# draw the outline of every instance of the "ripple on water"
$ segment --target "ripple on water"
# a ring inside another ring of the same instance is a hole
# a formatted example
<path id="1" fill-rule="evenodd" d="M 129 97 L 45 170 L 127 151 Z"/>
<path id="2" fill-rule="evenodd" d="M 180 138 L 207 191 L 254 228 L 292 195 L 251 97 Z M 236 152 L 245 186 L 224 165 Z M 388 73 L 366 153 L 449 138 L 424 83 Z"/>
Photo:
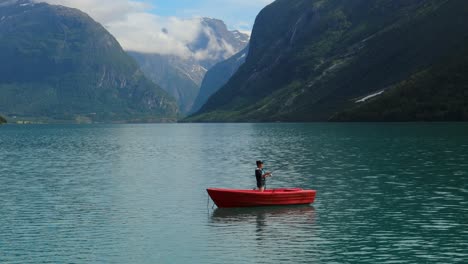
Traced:
<path id="1" fill-rule="evenodd" d="M 0 263 L 283 263 L 463 263 L 468 257 L 468 183 L 465 176 L 468 168 L 468 127 L 463 124 L 170 124 L 166 125 L 20 126 L 4 126 L 0 130 Z M 316 202 L 311 206 L 234 209 L 211 209 L 205 189 L 209 187 L 252 188 L 254 184 L 253 170 L 257 159 L 263 159 L 267 168 L 276 171 L 266 186 L 273 187 L 295 186 L 318 189 Z"/>

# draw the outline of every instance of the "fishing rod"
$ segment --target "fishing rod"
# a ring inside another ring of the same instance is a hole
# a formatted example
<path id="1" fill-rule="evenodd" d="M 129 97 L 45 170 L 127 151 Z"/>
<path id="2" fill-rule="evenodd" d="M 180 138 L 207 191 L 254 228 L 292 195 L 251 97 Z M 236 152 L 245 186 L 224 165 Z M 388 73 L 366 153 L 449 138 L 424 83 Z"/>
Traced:
<path id="1" fill-rule="evenodd" d="M 284 168 L 289 166 L 289 164 L 285 164 L 285 165 L 278 167 L 280 168 L 275 168 L 275 169 L 269 172 L 270 173 L 269 176 L 266 177 L 271 177 L 273 176 L 273 172 L 279 171 L 283 169 Z M 266 180 L 265 183 L 264 187 L 266 190 Z M 256 189 L 255 187 L 254 189 Z"/>
<path id="2" fill-rule="evenodd" d="M 289 164 L 285 164 L 287 165 L 284 165 L 271 171 L 270 172 L 269 177 L 272 177 L 273 176 L 273 172 L 279 171 L 288 166 L 289 166 Z M 264 187 L 266 190 L 266 180 L 265 183 Z"/>
<path id="3" fill-rule="evenodd" d="M 270 176 L 272 176 L 273 172 L 279 171 L 283 169 L 284 168 L 289 166 L 289 164 L 285 164 L 287 165 L 284 165 L 271 171 L 270 172 Z"/>

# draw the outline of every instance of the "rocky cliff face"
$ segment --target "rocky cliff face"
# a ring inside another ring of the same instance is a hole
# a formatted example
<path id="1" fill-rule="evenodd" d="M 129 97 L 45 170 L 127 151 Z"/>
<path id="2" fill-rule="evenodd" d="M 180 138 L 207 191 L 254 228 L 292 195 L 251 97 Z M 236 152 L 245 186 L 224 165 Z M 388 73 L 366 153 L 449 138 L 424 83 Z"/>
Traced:
<path id="1" fill-rule="evenodd" d="M 298 1 L 278 0 L 261 11 L 257 18 L 252 34 L 249 52 L 245 63 L 220 90 L 209 99 L 196 116 L 188 119 L 194 121 L 324 121 L 353 106 L 357 100 L 394 86 L 421 71 L 429 68 L 458 53 L 468 40 L 468 2 L 459 0 L 452 1 L 418 0 L 407 1 L 401 0 L 364 0 L 348 1 L 344 0 Z"/>
<path id="2" fill-rule="evenodd" d="M 222 86 L 226 84 L 229 80 L 244 62 L 248 52 L 248 46 L 245 49 L 228 59 L 217 64 L 210 69 L 206 74 L 201 85 L 200 89 L 192 108 L 190 113 L 195 113 L 205 104 L 209 97 L 216 93 Z"/>
<path id="3" fill-rule="evenodd" d="M 174 99 L 144 76 L 133 59 L 126 54 L 112 35 L 87 15 L 79 10 L 58 6 L 21 0 L 3 2 L 0 6 L 0 60 L 5 63 L 0 64 L 0 111 L 7 115 L 43 118 L 51 120 L 66 120 L 85 119 L 89 121 L 156 121 L 175 120 L 178 114 L 178 109 Z"/>
<path id="4" fill-rule="evenodd" d="M 192 52 L 191 56 L 184 58 L 174 55 L 147 54 L 135 52 L 129 52 L 130 55 L 135 58 L 147 76 L 152 80 L 159 85 L 176 99 L 182 112 L 187 114 L 192 108 L 195 100 L 198 94 L 203 79 L 207 71 L 217 63 L 230 57 L 244 48 L 248 44 L 249 36 L 238 31 L 229 31 L 223 21 L 210 18 L 201 18 L 198 22 L 201 29 L 198 36 L 193 42 L 188 44 L 188 48 Z"/>

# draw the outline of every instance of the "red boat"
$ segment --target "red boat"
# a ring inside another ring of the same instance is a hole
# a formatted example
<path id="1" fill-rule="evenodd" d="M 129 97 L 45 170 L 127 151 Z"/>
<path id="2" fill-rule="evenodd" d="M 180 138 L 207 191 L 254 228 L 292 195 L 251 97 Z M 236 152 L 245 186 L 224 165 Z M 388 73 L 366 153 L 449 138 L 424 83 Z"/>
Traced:
<path id="1" fill-rule="evenodd" d="M 263 192 L 256 190 L 228 189 L 216 188 L 208 188 L 207 191 L 209 195 L 216 205 L 221 208 L 230 207 L 241 207 L 264 206 L 289 205 L 308 204 L 313 203 L 316 194 L 316 190 L 304 190 L 300 188 L 290 188 L 268 189 Z"/>

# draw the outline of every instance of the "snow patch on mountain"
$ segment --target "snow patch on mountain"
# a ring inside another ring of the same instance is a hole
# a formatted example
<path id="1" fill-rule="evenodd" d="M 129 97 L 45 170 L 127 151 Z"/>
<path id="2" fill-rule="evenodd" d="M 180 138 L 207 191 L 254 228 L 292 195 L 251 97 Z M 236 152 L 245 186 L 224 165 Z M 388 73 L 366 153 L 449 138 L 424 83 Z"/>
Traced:
<path id="1" fill-rule="evenodd" d="M 381 90 L 381 91 L 368 95 L 360 99 L 355 101 L 355 103 L 361 103 L 366 101 L 374 97 L 381 95 L 386 90 Z"/>

